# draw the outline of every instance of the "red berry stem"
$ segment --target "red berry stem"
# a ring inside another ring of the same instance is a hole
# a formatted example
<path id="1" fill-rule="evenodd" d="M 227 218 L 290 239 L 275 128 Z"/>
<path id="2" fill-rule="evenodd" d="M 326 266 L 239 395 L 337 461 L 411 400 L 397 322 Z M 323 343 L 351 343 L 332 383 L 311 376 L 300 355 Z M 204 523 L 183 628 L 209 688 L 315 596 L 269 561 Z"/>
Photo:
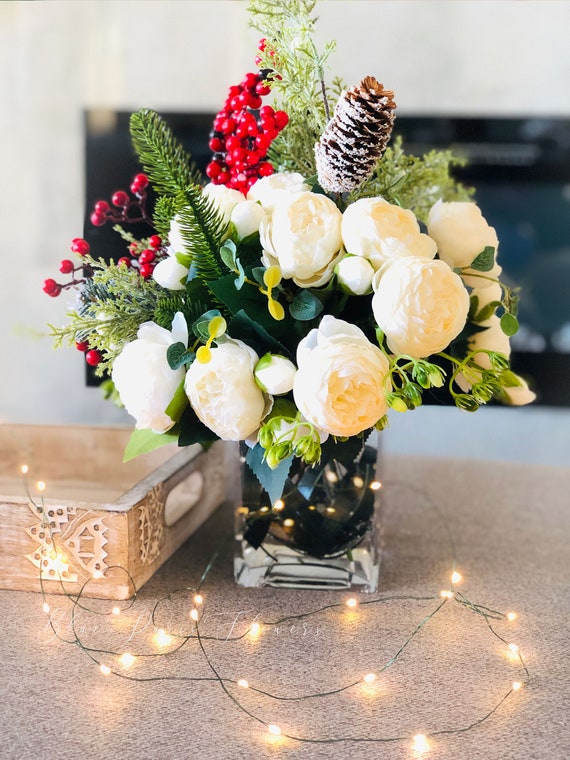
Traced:
<path id="1" fill-rule="evenodd" d="M 119 190 L 114 193 L 111 199 L 111 204 L 104 200 L 100 200 L 95 203 L 90 219 L 91 223 L 95 226 L 103 226 L 107 221 L 132 223 L 145 222 L 150 225 L 152 221 L 146 209 L 147 195 L 146 189 L 150 183 L 146 174 L 136 174 L 130 186 L 130 192 L 135 196 L 133 200 L 125 190 Z"/>

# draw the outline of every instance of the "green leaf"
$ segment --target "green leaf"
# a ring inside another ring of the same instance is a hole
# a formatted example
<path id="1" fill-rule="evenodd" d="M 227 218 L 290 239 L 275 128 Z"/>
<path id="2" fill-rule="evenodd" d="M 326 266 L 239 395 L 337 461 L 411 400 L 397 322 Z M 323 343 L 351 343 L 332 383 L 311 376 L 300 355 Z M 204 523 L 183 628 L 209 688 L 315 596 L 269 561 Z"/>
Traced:
<path id="1" fill-rule="evenodd" d="M 185 346 L 182 342 L 176 342 L 168 347 L 167 352 L 167 359 L 169 366 L 172 370 L 178 369 L 184 365 L 189 364 L 194 360 L 195 356 L 193 352 L 187 350 Z"/>
<path id="2" fill-rule="evenodd" d="M 258 444 L 249 450 L 246 456 L 246 462 L 269 496 L 271 503 L 275 502 L 282 496 L 285 483 L 289 474 L 293 458 L 294 457 L 290 457 L 281 462 L 273 471 L 264 460 L 264 449 Z"/>
<path id="3" fill-rule="evenodd" d="M 244 310 L 240 310 L 232 319 L 228 326 L 228 332 L 233 338 L 242 340 L 254 349 L 260 357 L 265 353 L 269 352 L 283 355 L 288 358 L 292 358 L 292 354 L 280 341 L 275 338 L 261 325 L 250 317 Z"/>
<path id="4" fill-rule="evenodd" d="M 474 259 L 471 264 L 471 268 L 477 271 L 486 272 L 490 271 L 493 267 L 495 262 L 495 248 L 491 246 L 486 246 Z"/>
<path id="5" fill-rule="evenodd" d="M 470 320 L 474 319 L 478 309 L 479 299 L 477 295 L 470 295 L 470 302 L 468 314 L 467 318 Z"/>
<path id="6" fill-rule="evenodd" d="M 165 412 L 174 422 L 178 422 L 181 418 L 183 413 L 189 402 L 184 389 L 184 378 L 179 385 L 172 399 L 166 408 Z"/>
<path id="7" fill-rule="evenodd" d="M 211 309 L 202 314 L 199 318 L 194 321 L 191 329 L 196 336 L 203 341 L 207 341 L 210 337 L 209 326 L 210 321 L 216 317 L 222 316 L 221 315 L 220 311 L 216 309 Z"/>
<path id="8" fill-rule="evenodd" d="M 277 321 L 272 318 L 268 311 L 266 298 L 260 293 L 258 288 L 246 282 L 239 292 L 235 288 L 233 275 L 228 275 L 208 284 L 213 294 L 226 305 L 230 312 L 235 315 L 242 311 L 246 312 L 251 319 L 259 324 L 270 334 L 279 339 L 291 330 L 291 326 L 286 324 L 286 320 Z"/>
<path id="9" fill-rule="evenodd" d="M 319 315 L 323 310 L 323 305 L 319 299 L 308 290 L 300 290 L 295 297 L 289 306 L 289 310 L 292 317 L 300 321 L 310 321 Z"/>
<path id="10" fill-rule="evenodd" d="M 518 330 L 519 326 L 518 319 L 512 314 L 506 312 L 501 316 L 500 321 L 500 325 L 503 333 L 509 337 L 513 336 Z"/>
<path id="11" fill-rule="evenodd" d="M 478 312 L 474 318 L 474 321 L 479 322 L 483 322 L 489 319 L 495 312 L 497 308 L 501 306 L 501 302 L 496 300 L 488 303 Z"/>
<path id="12" fill-rule="evenodd" d="M 159 434 L 147 429 L 140 430 L 136 428 L 133 432 L 125 449 L 123 457 L 123 462 L 129 461 L 142 454 L 147 453 L 168 444 L 175 443 L 178 439 L 178 433 L 175 428 L 165 433 Z"/>
<path id="13" fill-rule="evenodd" d="M 216 434 L 200 421 L 191 406 L 188 404 L 183 413 L 179 425 L 178 446 L 182 447 L 198 443 L 202 444 L 209 441 L 214 441 L 220 438 Z"/>
<path id="14" fill-rule="evenodd" d="M 175 257 L 178 263 L 185 268 L 189 269 L 192 263 L 192 256 L 186 253 L 176 252 Z"/>

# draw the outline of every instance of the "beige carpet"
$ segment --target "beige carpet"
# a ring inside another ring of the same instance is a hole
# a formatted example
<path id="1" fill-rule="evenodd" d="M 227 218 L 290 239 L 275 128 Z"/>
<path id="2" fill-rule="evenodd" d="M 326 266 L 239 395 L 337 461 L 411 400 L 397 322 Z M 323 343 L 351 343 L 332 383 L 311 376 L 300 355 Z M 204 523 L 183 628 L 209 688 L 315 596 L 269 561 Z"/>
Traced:
<path id="1" fill-rule="evenodd" d="M 454 553 L 464 579 L 458 587 L 469 600 L 503 612 L 517 611 L 517 621 L 492 623 L 502 637 L 517 644 L 530 672 L 530 682 L 511 695 L 484 723 L 465 732 L 429 736 L 431 732 L 461 729 L 479 720 L 495 706 L 516 681 L 526 680 L 518 660 L 507 657 L 505 644 L 491 634 L 482 617 L 451 600 L 417 634 L 394 663 L 370 685 L 362 683 L 339 694 L 302 700 L 277 700 L 227 684 L 228 691 L 263 722 L 277 724 L 287 733 L 314 739 L 351 737 L 382 738 L 428 734 L 429 750 L 424 756 L 412 750 L 410 739 L 389 743 L 342 741 L 334 744 L 300 743 L 287 738 L 269 739 L 264 725 L 240 711 L 215 680 L 187 681 L 186 677 L 211 678 L 212 674 L 195 639 L 169 657 L 139 658 L 125 674 L 157 681 L 138 682 L 100 674 L 97 664 L 76 646 L 57 639 L 50 629 L 39 594 L 0 592 L 1 710 L 0 757 L 18 760 L 144 760 L 264 758 L 359 758 L 561 759 L 570 757 L 569 619 L 570 561 L 570 470 L 453 460 L 390 457 L 384 472 L 383 559 L 379 597 L 434 597 L 426 600 L 398 599 L 351 610 L 337 608 L 274 627 L 263 625 L 261 635 L 233 641 L 204 639 L 203 644 L 215 669 L 226 679 L 246 678 L 251 685 L 283 697 L 332 690 L 382 668 L 439 602 L 438 591 L 448 586 Z M 155 624 L 179 635 L 190 631 L 187 587 L 194 585 L 223 538 L 231 533 L 232 515 L 223 507 L 162 569 L 140 593 L 134 607 L 116 616 L 109 613 L 113 604 L 85 601 L 100 614 L 78 609 L 75 619 L 76 631 L 86 646 L 109 651 L 155 652 L 151 613 L 157 602 Z M 199 627 L 203 635 L 231 639 L 245 632 L 254 620 L 266 622 L 347 599 L 346 592 L 247 590 L 233 586 L 231 540 L 224 545 L 204 584 L 204 617 Z M 50 597 L 52 619 L 61 636 L 72 637 L 70 605 L 65 598 Z M 115 656 L 102 652 L 92 656 L 121 671 Z"/>

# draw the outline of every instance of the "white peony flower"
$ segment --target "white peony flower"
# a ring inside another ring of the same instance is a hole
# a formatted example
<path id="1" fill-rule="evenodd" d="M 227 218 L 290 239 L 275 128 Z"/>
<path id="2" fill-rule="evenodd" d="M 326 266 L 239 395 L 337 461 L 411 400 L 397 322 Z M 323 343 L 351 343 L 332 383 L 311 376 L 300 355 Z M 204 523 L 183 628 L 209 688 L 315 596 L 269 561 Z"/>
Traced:
<path id="1" fill-rule="evenodd" d="M 408 354 L 416 358 L 427 357 L 444 349 L 463 330 L 469 308 L 469 295 L 460 277 L 453 272 L 445 262 L 437 260 L 429 260 L 413 257 L 405 257 L 391 263 L 383 273 L 378 272 L 373 282 L 374 293 L 372 307 L 377 324 L 385 333 L 390 350 L 397 354 Z"/>
<path id="2" fill-rule="evenodd" d="M 170 247 L 168 257 L 159 262 L 156 265 L 152 273 L 152 277 L 158 284 L 167 289 L 173 291 L 184 290 L 187 276 L 188 276 L 188 268 L 179 263 L 175 256 L 174 252 Z"/>
<path id="3" fill-rule="evenodd" d="M 359 256 L 349 255 L 345 255 L 335 267 L 338 283 L 348 292 L 355 295 L 363 295 L 369 293 L 371 289 L 372 280 L 374 275 L 374 270 L 369 261 Z"/>
<path id="4" fill-rule="evenodd" d="M 257 363 L 254 369 L 254 374 L 257 382 L 262 390 L 272 395 L 282 395 L 288 393 L 293 387 L 294 377 L 297 369 L 293 363 L 285 357 L 279 355 L 267 353 Z"/>
<path id="5" fill-rule="evenodd" d="M 228 223 L 233 209 L 236 205 L 244 200 L 244 195 L 239 191 L 229 188 L 224 185 L 217 185 L 212 183 L 208 183 L 203 187 L 202 194 L 211 200 L 221 213 L 225 222 Z"/>
<path id="6" fill-rule="evenodd" d="M 296 405 L 307 420 L 329 434 L 339 436 L 352 436 L 373 426 L 385 413 L 387 408 L 385 399 L 389 361 L 379 348 L 370 343 L 362 331 L 353 325 L 325 314 L 318 329 L 314 329 L 300 342 L 297 353 L 298 369 L 294 381 L 293 392 Z"/>
<path id="7" fill-rule="evenodd" d="M 394 259 L 410 256 L 432 259 L 436 252 L 436 244 L 429 236 L 421 232 L 416 218 L 413 212 L 389 203 L 381 197 L 363 198 L 348 206 L 342 217 L 342 238 L 347 252 L 368 259 L 376 271 Z"/>
<path id="8" fill-rule="evenodd" d="M 190 403 L 199 419 L 211 430 L 223 440 L 239 441 L 250 437 L 258 428 L 266 412 L 266 401 L 262 391 L 256 384 L 253 372 L 258 359 L 256 352 L 240 340 L 230 340 L 211 349 L 211 359 L 208 363 L 193 362 L 187 372 L 184 385 Z"/>
<path id="9" fill-rule="evenodd" d="M 492 270 L 482 273 L 486 277 L 497 278 L 502 270 L 496 262 L 496 253 L 498 246 L 498 240 L 495 229 L 488 224 L 477 205 L 471 202 L 444 202 L 440 200 L 430 210 L 427 223 L 428 233 L 436 241 L 439 258 L 446 262 L 452 269 L 468 267 L 478 254 L 488 246 L 495 248 L 495 263 Z M 484 288 L 491 285 L 492 281 L 476 275 L 465 274 L 463 280 L 469 287 Z"/>
<path id="10" fill-rule="evenodd" d="M 263 261 L 266 266 L 277 264 L 281 270 L 283 277 L 293 279 L 295 283 L 302 287 L 317 287 L 326 283 L 333 274 L 334 267 L 339 259 L 342 242 L 340 232 L 340 227 L 342 216 L 335 204 L 326 196 L 309 192 L 287 194 L 271 214 L 262 220 L 260 228 L 260 238 L 264 252 Z"/>
<path id="11" fill-rule="evenodd" d="M 113 363 L 112 380 L 128 413 L 136 419 L 136 428 L 141 429 L 151 429 L 157 433 L 165 432 L 175 424 L 165 411 L 184 377 L 184 369 L 172 370 L 167 362 L 167 349 L 172 343 L 182 342 L 187 346 L 188 332 L 185 320 L 181 313 L 177 313 L 172 324 L 172 332 L 152 322 L 146 322 L 140 326 L 135 340 L 125 345 Z"/>
<path id="12" fill-rule="evenodd" d="M 247 199 L 259 203 L 266 211 L 271 212 L 277 204 L 281 202 L 284 196 L 307 191 L 311 189 L 306 183 L 302 175 L 298 173 L 290 173 L 285 172 L 274 174 L 260 179 L 255 182 L 250 189 L 247 195 Z"/>
<path id="13" fill-rule="evenodd" d="M 246 200 L 240 202 L 235 205 L 231 213 L 231 221 L 235 227 L 240 240 L 258 231 L 261 221 L 266 213 L 260 204 L 252 200 Z"/>
<path id="14" fill-rule="evenodd" d="M 517 377 L 520 382 L 520 386 L 506 387 L 504 390 L 507 396 L 509 404 L 516 406 L 525 405 L 533 402 L 536 398 L 536 394 L 528 388 L 528 384 L 524 379 L 517 375 Z"/>

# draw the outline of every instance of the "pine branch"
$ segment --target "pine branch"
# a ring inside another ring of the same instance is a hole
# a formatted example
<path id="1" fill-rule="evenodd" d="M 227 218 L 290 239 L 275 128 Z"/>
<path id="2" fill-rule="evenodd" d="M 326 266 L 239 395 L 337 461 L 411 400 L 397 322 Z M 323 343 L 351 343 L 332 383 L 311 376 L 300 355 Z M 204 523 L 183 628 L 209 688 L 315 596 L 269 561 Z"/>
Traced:
<path id="1" fill-rule="evenodd" d="M 198 277 L 203 280 L 212 280 L 220 278 L 225 271 L 219 251 L 227 230 L 228 225 L 212 201 L 203 195 L 200 188 L 195 185 L 191 185 L 184 191 L 184 203 L 178 212 L 180 227 L 186 250 L 192 255 L 192 265 Z"/>
<path id="2" fill-rule="evenodd" d="M 359 198 L 381 196 L 386 200 L 412 210 L 419 219 L 425 222 L 430 209 L 437 200 L 452 201 L 466 201 L 472 198 L 474 190 L 463 185 L 453 177 L 452 170 L 454 166 L 464 165 L 465 161 L 449 150 L 433 150 L 421 157 L 405 153 L 399 135 L 377 164 L 373 173 L 359 188 L 349 195 L 348 202 L 352 203 Z"/>
<path id="3" fill-rule="evenodd" d="M 315 174 L 314 145 L 327 124 L 327 108 L 328 90 L 324 81 L 324 68 L 328 58 L 334 47 L 334 42 L 327 43 L 320 54 L 316 48 L 313 38 L 316 19 L 313 15 L 316 0 L 289 0 L 279 3 L 269 0 L 250 0 L 248 8 L 251 26 L 259 31 L 267 40 L 266 49 L 260 53 L 261 61 L 260 67 L 273 70 L 277 76 L 268 80 L 275 96 L 275 107 L 288 112 L 289 124 L 273 143 L 269 157 L 279 171 L 300 171 L 307 176 Z"/>
<path id="4" fill-rule="evenodd" d="M 158 197 L 153 214 L 153 223 L 159 235 L 166 240 L 169 234 L 171 221 L 175 216 L 179 209 L 181 204 L 179 199 L 166 195 Z"/>
<path id="5" fill-rule="evenodd" d="M 155 190 L 159 193 L 173 196 L 181 192 L 190 184 L 198 184 L 201 180 L 200 175 L 192 163 L 188 155 L 174 137 L 170 129 L 156 112 L 146 109 L 142 109 L 132 114 L 130 120 L 130 127 L 132 142 L 142 164 L 145 172 L 148 176 Z"/>

